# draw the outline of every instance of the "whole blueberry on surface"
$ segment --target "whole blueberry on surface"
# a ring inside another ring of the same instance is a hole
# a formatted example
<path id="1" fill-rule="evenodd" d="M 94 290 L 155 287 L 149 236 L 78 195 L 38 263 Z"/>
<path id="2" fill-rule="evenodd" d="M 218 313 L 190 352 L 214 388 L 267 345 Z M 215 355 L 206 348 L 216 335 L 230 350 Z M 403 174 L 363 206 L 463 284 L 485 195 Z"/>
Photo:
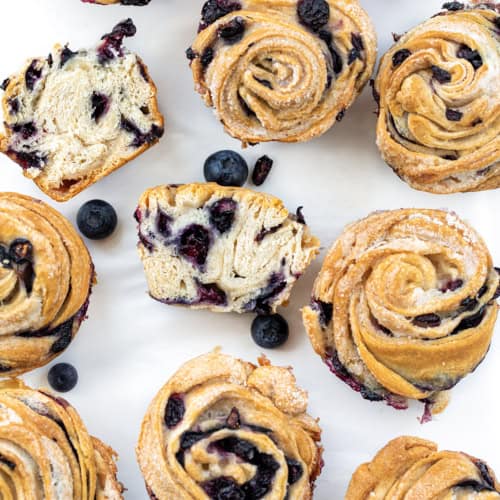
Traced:
<path id="1" fill-rule="evenodd" d="M 77 224 L 79 229 L 83 235 L 90 239 L 97 240 L 103 239 L 111 235 L 114 231 L 117 225 L 117 214 L 113 207 L 108 203 L 102 200 L 91 200 L 83 205 L 78 212 L 77 217 Z"/>
<path id="2" fill-rule="evenodd" d="M 289 329 L 287 321 L 280 314 L 274 314 L 272 315 L 259 315 L 254 320 L 251 327 L 251 331 L 252 337 L 256 344 L 264 348 L 275 348 L 281 346 L 287 341 L 289 334 Z"/>
<path id="3" fill-rule="evenodd" d="M 48 381 L 51 387 L 55 390 L 59 392 L 67 392 L 73 389 L 76 385 L 78 381 L 78 374 L 76 369 L 71 365 L 67 363 L 60 363 L 55 365 L 49 370 L 48 377 Z"/>
<path id="4" fill-rule="evenodd" d="M 205 162 L 204 167 L 204 173 L 205 179 L 209 182 L 215 182 L 223 186 L 235 186 L 240 187 L 244 185 L 248 177 L 249 173 L 248 165 L 242 156 L 233 151 L 227 150 L 223 150 L 210 155 Z"/>

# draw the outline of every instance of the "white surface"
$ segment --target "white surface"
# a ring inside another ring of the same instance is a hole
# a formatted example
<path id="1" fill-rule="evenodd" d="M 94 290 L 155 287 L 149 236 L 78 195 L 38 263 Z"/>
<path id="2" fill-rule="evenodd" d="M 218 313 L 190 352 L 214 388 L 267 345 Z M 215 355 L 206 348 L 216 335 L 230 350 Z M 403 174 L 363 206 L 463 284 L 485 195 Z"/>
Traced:
<path id="1" fill-rule="evenodd" d="M 112 238 L 100 243 L 88 243 L 100 278 L 91 299 L 89 316 L 70 348 L 58 360 L 75 364 L 81 379 L 76 389 L 66 395 L 79 411 L 91 432 L 104 440 L 120 453 L 119 474 L 128 489 L 126 498 L 136 500 L 147 498 L 135 457 L 134 449 L 142 416 L 155 393 L 181 363 L 220 344 L 229 353 L 254 361 L 260 352 L 248 333 L 252 316 L 217 315 L 165 306 L 148 298 L 142 268 L 135 249 L 136 233 L 132 214 L 142 190 L 157 184 L 202 181 L 202 162 L 213 151 L 227 147 L 239 150 L 239 143 L 229 138 L 193 89 L 191 76 L 184 53 L 195 33 L 202 0 L 153 0 L 149 7 L 99 7 L 72 0 L 2 0 L 0 77 L 18 70 L 25 57 L 47 54 L 54 42 L 70 42 L 71 49 L 90 46 L 120 20 L 131 15 L 139 28 L 136 37 L 125 43 L 145 59 L 158 86 L 161 108 L 168 120 L 164 139 L 147 153 L 66 204 L 50 203 L 74 221 L 78 207 L 88 199 L 103 198 L 116 206 L 120 219 L 119 230 Z M 415 404 L 408 412 L 398 412 L 380 403 L 369 403 L 333 376 L 313 352 L 300 321 L 299 308 L 308 302 L 313 280 L 322 262 L 320 257 L 294 290 L 290 306 L 283 311 L 291 325 L 291 338 L 283 349 L 266 353 L 275 364 L 293 365 L 299 382 L 310 394 L 310 414 L 321 417 L 326 465 L 318 482 L 315 499 L 324 500 L 342 499 L 353 470 L 393 437 L 406 433 L 436 440 L 443 447 L 466 451 L 487 461 L 500 474 L 500 439 L 498 435 L 500 359 L 499 327 L 490 354 L 480 368 L 453 391 L 451 404 L 443 415 L 423 427 L 417 421 L 423 406 Z M 302 204 L 309 224 L 326 249 L 339 234 L 344 225 L 377 209 L 407 207 L 451 208 L 470 221 L 485 238 L 496 261 L 500 264 L 499 191 L 447 196 L 418 193 L 402 183 L 380 159 L 374 142 L 375 106 L 368 89 L 342 121 L 320 139 L 297 145 L 276 144 L 256 146 L 243 152 L 250 164 L 265 152 L 276 160 L 275 167 L 263 189 L 284 199 L 290 209 Z M 436 12 L 443 1 L 362 0 L 376 24 L 381 54 L 391 44 L 391 32 L 402 32 Z M 0 162 L 0 190 L 14 190 L 46 199 L 29 180 L 23 178 L 18 166 L 2 155 Z M 47 366 L 25 378 L 36 387 L 46 384 Z"/>

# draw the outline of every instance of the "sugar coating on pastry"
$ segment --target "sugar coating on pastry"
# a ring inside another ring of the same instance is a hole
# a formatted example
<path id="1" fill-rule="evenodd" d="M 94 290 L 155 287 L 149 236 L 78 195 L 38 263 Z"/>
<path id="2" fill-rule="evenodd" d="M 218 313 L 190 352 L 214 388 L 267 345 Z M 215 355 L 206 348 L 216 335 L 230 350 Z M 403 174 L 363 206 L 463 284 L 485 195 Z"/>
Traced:
<path id="1" fill-rule="evenodd" d="M 414 437 L 403 436 L 390 441 L 371 461 L 360 466 L 353 475 L 344 500 L 364 500 L 368 498 L 375 500 L 392 500 L 398 498 L 412 498 L 420 500 L 429 500 L 437 498 L 463 500 L 495 500 L 500 498 L 500 486 L 491 468 L 484 462 L 465 453 L 449 451 L 440 451 L 435 443 Z"/>
<path id="2" fill-rule="evenodd" d="M 87 187 L 120 167 L 156 143 L 163 134 L 163 118 L 158 109 L 155 86 L 144 64 L 138 56 L 128 51 L 122 46 L 123 38 L 135 35 L 136 29 L 132 21 L 129 19 L 120 23 L 108 34 L 104 36 L 96 49 L 74 51 L 67 46 L 56 45 L 49 57 L 30 59 L 20 73 L 5 80 L 2 85 L 3 90 L 4 134 L 0 136 L 0 149 L 21 166 L 24 175 L 34 180 L 40 189 L 55 200 L 62 201 L 69 199 Z"/>
<path id="3" fill-rule="evenodd" d="M 291 369 L 272 366 L 267 359 L 261 358 L 257 366 L 215 351 L 194 359 L 182 366 L 159 392 L 150 405 L 143 421 L 136 452 L 150 498 L 158 500 L 198 500 L 228 498 L 270 498 L 296 500 L 312 500 L 314 482 L 320 472 L 322 449 L 319 443 L 321 431 L 316 420 L 307 414 L 307 393 L 297 386 Z"/>
<path id="4" fill-rule="evenodd" d="M 15 193 L 0 193 L 0 373 L 4 376 L 17 375 L 46 364 L 67 348 L 75 336 L 86 315 L 92 285 L 94 281 L 94 269 L 91 258 L 82 240 L 70 223 L 58 212 L 39 200 Z"/>
<path id="5" fill-rule="evenodd" d="M 383 158 L 399 177 L 415 189 L 436 193 L 450 193 L 494 189 L 500 187 L 500 17 L 498 4 L 485 3 L 475 7 L 466 7 L 459 2 L 452 10 L 443 12 L 402 35 L 391 49 L 383 56 L 374 87 L 374 94 L 379 104 L 379 115 L 377 127 L 377 143 Z"/>
<path id="6" fill-rule="evenodd" d="M 373 71 L 376 58 L 377 42 L 374 28 L 368 16 L 356 0 L 282 0 L 243 0 L 227 1 L 209 0 L 204 4 L 198 36 L 187 52 L 190 62 L 196 89 L 208 106 L 212 107 L 228 133 L 246 145 L 269 141 L 300 142 L 309 140 L 326 132 L 335 122 L 340 120 L 368 81 Z"/>
<path id="7" fill-rule="evenodd" d="M 122 499 L 123 486 L 117 481 L 116 453 L 98 439 L 90 435 L 75 409 L 65 400 L 46 391 L 39 391 L 31 389 L 17 380 L 0 382 L 0 468 L 2 472 L 2 480 L 0 484 L 0 494 L 2 498 L 25 499 L 44 498 L 58 500 L 78 499 L 117 500 Z"/>
<path id="8" fill-rule="evenodd" d="M 311 304 L 303 309 L 303 319 L 313 347 L 334 374 L 369 401 L 384 401 L 398 409 L 405 409 L 410 398 L 426 403 L 425 421 L 444 409 L 447 403 L 447 392 L 479 365 L 488 352 L 498 311 L 496 300 L 500 295 L 500 269 L 493 267 L 491 256 L 483 240 L 470 226 L 451 212 L 439 210 L 403 209 L 376 213 L 347 227 L 328 253 L 314 286 Z"/>
<path id="9" fill-rule="evenodd" d="M 245 189 L 225 187 L 211 183 L 177 186 L 161 186 L 145 191 L 135 215 L 139 225 L 139 253 L 145 269 L 151 296 L 167 304 L 177 304 L 223 312 L 254 312 L 265 314 L 275 311 L 278 306 L 286 302 L 294 284 L 318 253 L 319 241 L 311 235 L 299 208 L 298 215 L 291 215 L 276 197 Z"/>

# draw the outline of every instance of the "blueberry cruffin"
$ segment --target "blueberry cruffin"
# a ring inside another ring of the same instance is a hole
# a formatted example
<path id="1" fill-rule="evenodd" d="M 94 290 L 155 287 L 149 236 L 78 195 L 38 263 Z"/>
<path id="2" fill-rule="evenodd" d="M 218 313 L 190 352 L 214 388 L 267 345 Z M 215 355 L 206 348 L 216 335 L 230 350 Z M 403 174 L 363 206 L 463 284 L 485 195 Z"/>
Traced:
<path id="1" fill-rule="evenodd" d="M 341 118 L 370 78 L 376 59 L 376 35 L 370 19 L 356 0 L 234 0 L 209 0 L 203 6 L 199 34 L 187 53 L 191 66 L 196 88 L 208 106 L 212 107 L 229 134 L 247 144 L 269 141 L 302 142 L 322 134 Z"/>
<path id="2" fill-rule="evenodd" d="M 98 439 L 89 435 L 87 430 L 75 409 L 64 399 L 56 397 L 49 392 L 30 389 L 17 380 L 0 382 L 0 466 L 1 472 L 0 495 L 3 499 L 100 500 L 119 500 L 123 498 L 122 494 L 123 486 L 117 481 L 116 455 L 114 451 Z"/>
<path id="3" fill-rule="evenodd" d="M 382 156 L 400 178 L 416 189 L 436 193 L 452 193 L 500 188 L 500 17 L 498 4 L 490 3 L 467 9 L 462 3 L 452 2 L 447 5 L 451 10 L 443 12 L 406 33 L 383 57 L 375 84 L 374 93 L 380 107 L 377 129 L 377 140 Z"/>
<path id="4" fill-rule="evenodd" d="M 348 226 L 329 252 L 315 283 L 311 305 L 303 309 L 303 319 L 314 349 L 324 360 L 334 374 L 370 401 L 384 401 L 398 409 L 406 408 L 408 399 L 419 400 L 426 404 L 425 421 L 446 408 L 448 391 L 481 363 L 489 348 L 498 311 L 496 300 L 500 294 L 499 279 L 500 269 L 494 268 L 488 249 L 479 235 L 452 212 L 437 210 L 402 209 L 375 213 L 367 218 Z"/>
<path id="5" fill-rule="evenodd" d="M 10 376 L 19 374 L 46 364 L 67 348 L 73 339 L 86 315 L 91 287 L 94 281 L 94 268 L 89 254 L 83 242 L 69 222 L 59 213 L 41 201 L 15 193 L 0 193 L 0 376 Z"/>
<path id="6" fill-rule="evenodd" d="M 252 312 L 268 314 L 287 301 L 294 284 L 318 253 L 319 242 L 306 227 L 300 208 L 297 216 L 289 214 L 280 200 L 272 196 L 241 188 L 223 187 L 213 183 L 176 186 L 161 186 L 145 191 L 135 215 L 139 225 L 139 253 L 144 265 L 151 297 L 167 304 L 176 304 L 222 312 Z"/>
<path id="7" fill-rule="evenodd" d="M 0 135 L 0 149 L 21 166 L 24 175 L 30 178 L 48 195 L 58 201 L 68 200 L 90 185 L 114 171 L 156 143 L 163 134 L 163 118 L 158 109 L 155 86 L 144 64 L 138 56 L 127 51 L 122 45 L 123 39 L 134 35 L 137 29 L 129 19 L 120 23 L 109 33 L 104 36 L 96 49 L 73 52 L 68 46 L 56 45 L 49 57 L 30 59 L 20 73 L 5 80 L 1 86 L 4 90 L 3 107 L 5 126 L 4 135 Z"/>
<path id="8" fill-rule="evenodd" d="M 364 500 L 368 498 L 375 500 L 417 499 L 422 500 L 446 499 L 467 500 L 498 500 L 500 496 L 500 485 L 490 467 L 484 462 L 465 453 L 449 451 L 439 451 L 435 443 L 414 437 L 403 436 L 392 440 L 371 461 L 360 466 L 353 475 L 344 500 Z"/>
<path id="9" fill-rule="evenodd" d="M 307 414 L 308 397 L 306 392 L 298 387 L 290 368 L 274 367 L 264 357 L 259 360 L 259 367 L 216 351 L 192 360 L 182 366 L 161 390 L 150 405 L 143 422 L 137 449 L 137 456 L 150 498 L 158 500 L 251 499 L 272 499 L 311 500 L 316 477 L 320 474 L 322 449 L 319 443 L 321 431 L 316 420 Z"/>

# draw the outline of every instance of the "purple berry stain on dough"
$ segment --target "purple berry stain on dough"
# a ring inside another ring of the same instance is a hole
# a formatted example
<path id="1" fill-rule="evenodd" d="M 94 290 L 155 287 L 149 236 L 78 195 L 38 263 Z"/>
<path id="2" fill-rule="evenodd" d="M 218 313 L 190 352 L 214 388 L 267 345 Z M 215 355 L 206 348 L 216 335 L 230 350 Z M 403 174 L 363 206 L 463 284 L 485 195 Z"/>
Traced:
<path id="1" fill-rule="evenodd" d="M 110 101 L 109 97 L 102 93 L 98 92 L 93 92 L 91 99 L 91 107 L 92 111 L 91 114 L 91 118 L 98 124 L 100 120 L 109 110 L 110 106 Z"/>
<path id="2" fill-rule="evenodd" d="M 71 51 L 67 45 L 62 49 L 60 57 L 60 68 L 64 68 L 62 67 L 71 59 L 77 55 L 77 52 L 75 52 Z M 50 61 L 49 64 L 50 66 Z"/>
<path id="3" fill-rule="evenodd" d="M 198 303 L 203 304 L 208 304 L 216 306 L 223 306 L 227 305 L 227 297 L 224 291 L 215 283 L 211 284 L 206 284 L 198 283 Z"/>
<path id="4" fill-rule="evenodd" d="M 163 136 L 164 129 L 155 124 L 152 125 L 151 129 L 147 132 L 143 132 L 133 123 L 129 120 L 122 116 L 120 125 L 122 129 L 131 134 L 135 136 L 134 140 L 131 142 L 130 147 L 138 148 L 146 144 L 152 144 Z"/>
<path id="5" fill-rule="evenodd" d="M 235 218 L 237 206 L 237 202 L 230 198 L 223 198 L 213 203 L 209 208 L 209 216 L 210 224 L 214 226 L 221 235 L 227 232 L 232 228 Z"/>
<path id="6" fill-rule="evenodd" d="M 41 78 L 42 72 L 42 68 L 38 68 L 39 61 L 35 59 L 31 63 L 25 73 L 25 83 L 28 90 L 32 91 L 37 81 Z"/>
<path id="7" fill-rule="evenodd" d="M 37 129 L 34 123 L 35 122 L 29 122 L 25 123 L 15 124 L 12 128 L 13 132 L 20 135 L 22 139 L 26 140 L 33 136 L 37 134 Z"/>

